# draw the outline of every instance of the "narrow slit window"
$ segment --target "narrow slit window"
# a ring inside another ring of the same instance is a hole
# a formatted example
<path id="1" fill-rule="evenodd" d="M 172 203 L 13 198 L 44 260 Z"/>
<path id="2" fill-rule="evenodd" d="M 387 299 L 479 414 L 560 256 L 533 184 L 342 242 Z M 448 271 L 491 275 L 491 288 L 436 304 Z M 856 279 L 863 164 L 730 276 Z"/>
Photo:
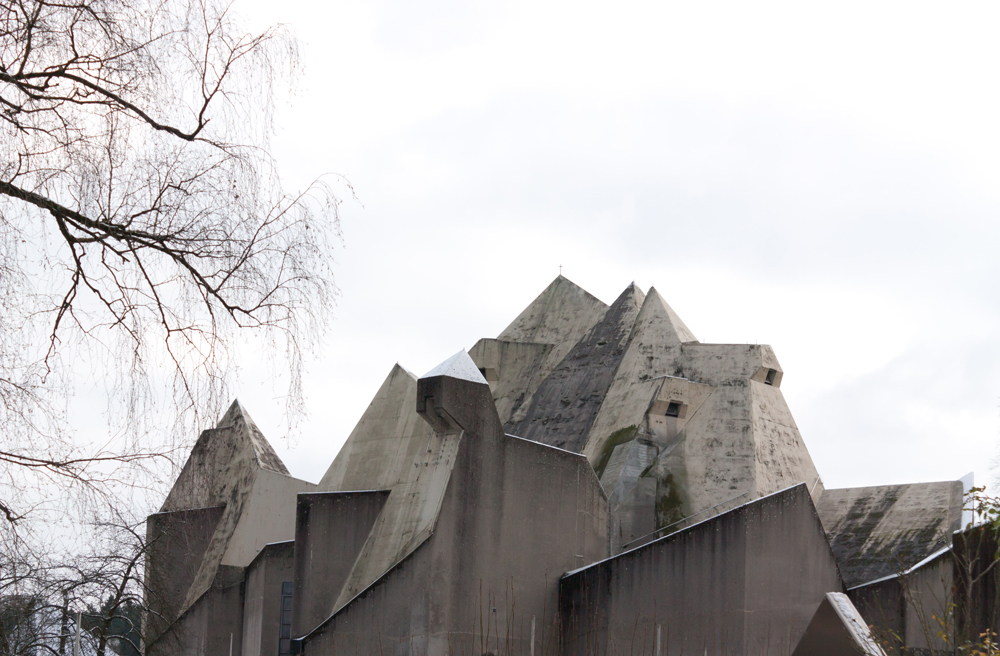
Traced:
<path id="1" fill-rule="evenodd" d="M 282 582 L 281 591 L 279 646 L 279 656 L 285 656 L 292 654 L 291 645 L 291 622 L 292 602 L 293 582 Z"/>
<path id="2" fill-rule="evenodd" d="M 681 403 L 671 401 L 668 405 L 666 412 L 666 416 L 671 417 L 679 417 L 681 407 Z"/>
<path id="3" fill-rule="evenodd" d="M 765 379 L 765 384 L 769 385 L 773 385 L 777 373 L 775 369 L 768 369 Z"/>

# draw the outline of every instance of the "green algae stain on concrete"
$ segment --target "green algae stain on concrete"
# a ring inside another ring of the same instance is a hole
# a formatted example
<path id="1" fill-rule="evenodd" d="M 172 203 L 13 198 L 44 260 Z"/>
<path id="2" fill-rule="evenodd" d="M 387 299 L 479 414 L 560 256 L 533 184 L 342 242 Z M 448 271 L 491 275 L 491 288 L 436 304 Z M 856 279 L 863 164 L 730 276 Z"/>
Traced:
<path id="1" fill-rule="evenodd" d="M 634 438 L 638 430 L 638 426 L 632 425 L 614 432 L 609 437 L 605 443 L 594 466 L 598 479 L 602 476 L 613 452 L 616 446 L 629 442 Z"/>
<path id="2" fill-rule="evenodd" d="M 665 479 L 657 481 L 657 490 L 655 511 L 656 515 L 656 527 L 660 528 L 678 522 L 684 518 L 683 503 L 679 488 L 674 479 L 672 474 L 668 474 Z"/>

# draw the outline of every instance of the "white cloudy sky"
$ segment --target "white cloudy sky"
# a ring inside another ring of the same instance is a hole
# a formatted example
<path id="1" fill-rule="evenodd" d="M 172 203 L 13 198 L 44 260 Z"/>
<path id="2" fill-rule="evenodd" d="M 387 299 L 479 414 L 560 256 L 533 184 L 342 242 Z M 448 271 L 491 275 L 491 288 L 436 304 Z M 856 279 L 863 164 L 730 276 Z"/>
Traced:
<path id="1" fill-rule="evenodd" d="M 658 288 L 702 342 L 772 344 L 786 373 L 781 387 L 827 487 L 954 479 L 974 469 L 979 482 L 988 478 L 1000 432 L 1000 305 L 998 295 L 1000 228 L 1000 46 L 997 3 L 806 3 L 473 1 L 239 0 L 235 7 L 257 25 L 288 22 L 303 42 L 304 73 L 292 105 L 281 111 L 275 147 L 291 186 L 301 186 L 324 171 L 347 175 L 359 198 L 343 203 L 344 246 L 335 269 L 342 292 L 324 358 L 312 365 L 307 382 L 311 415 L 297 441 L 282 440 L 280 406 L 264 371 L 246 363 L 239 396 L 297 476 L 318 480 L 395 361 L 418 374 L 482 336 L 494 336 L 563 269 L 568 277 L 608 303 L 631 281 Z"/>

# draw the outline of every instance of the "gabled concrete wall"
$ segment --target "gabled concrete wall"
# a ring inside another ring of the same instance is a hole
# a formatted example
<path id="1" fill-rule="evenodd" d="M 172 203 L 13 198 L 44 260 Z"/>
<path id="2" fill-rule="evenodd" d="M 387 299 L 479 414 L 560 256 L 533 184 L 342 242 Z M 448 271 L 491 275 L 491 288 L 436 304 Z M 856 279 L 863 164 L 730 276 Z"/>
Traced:
<path id="1" fill-rule="evenodd" d="M 806 486 L 800 485 L 750 503 L 672 535 L 566 575 L 561 581 L 560 606 L 563 654 L 594 655 L 655 652 L 654 645 L 660 640 L 663 654 L 788 654 L 795 647 L 826 592 L 842 590 L 842 583 Z"/>
<path id="2" fill-rule="evenodd" d="M 544 633 L 550 654 L 555 649 L 558 578 L 566 570 L 608 555 L 606 498 L 589 463 L 581 456 L 504 434 L 486 384 L 442 376 L 422 380 L 416 397 L 425 399 L 424 410 L 454 422 L 457 437 L 458 449 L 432 535 L 344 606 L 302 641 L 306 654 L 452 654 L 485 651 L 529 654 L 533 619 L 539 647 Z"/>

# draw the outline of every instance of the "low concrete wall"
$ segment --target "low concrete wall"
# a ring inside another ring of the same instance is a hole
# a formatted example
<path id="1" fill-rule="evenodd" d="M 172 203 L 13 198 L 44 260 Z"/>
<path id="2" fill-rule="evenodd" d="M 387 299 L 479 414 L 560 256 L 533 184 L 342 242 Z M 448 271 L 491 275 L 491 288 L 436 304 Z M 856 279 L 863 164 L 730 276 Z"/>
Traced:
<path id="1" fill-rule="evenodd" d="M 560 602 L 562 653 L 584 656 L 623 653 L 657 653 L 658 642 L 663 654 L 789 654 L 798 642 L 826 592 L 842 590 L 842 582 L 806 486 L 799 485 L 748 504 L 684 530 L 565 576 L 561 581 Z"/>
<path id="2" fill-rule="evenodd" d="M 955 615 L 954 564 L 951 551 L 943 551 L 936 556 L 903 573 L 850 589 L 847 594 L 871 627 L 874 635 L 884 641 L 891 653 L 903 653 L 904 649 L 922 651 L 930 649 L 946 651 L 947 645 L 941 634 L 954 638 L 956 629 L 962 618 Z"/>

